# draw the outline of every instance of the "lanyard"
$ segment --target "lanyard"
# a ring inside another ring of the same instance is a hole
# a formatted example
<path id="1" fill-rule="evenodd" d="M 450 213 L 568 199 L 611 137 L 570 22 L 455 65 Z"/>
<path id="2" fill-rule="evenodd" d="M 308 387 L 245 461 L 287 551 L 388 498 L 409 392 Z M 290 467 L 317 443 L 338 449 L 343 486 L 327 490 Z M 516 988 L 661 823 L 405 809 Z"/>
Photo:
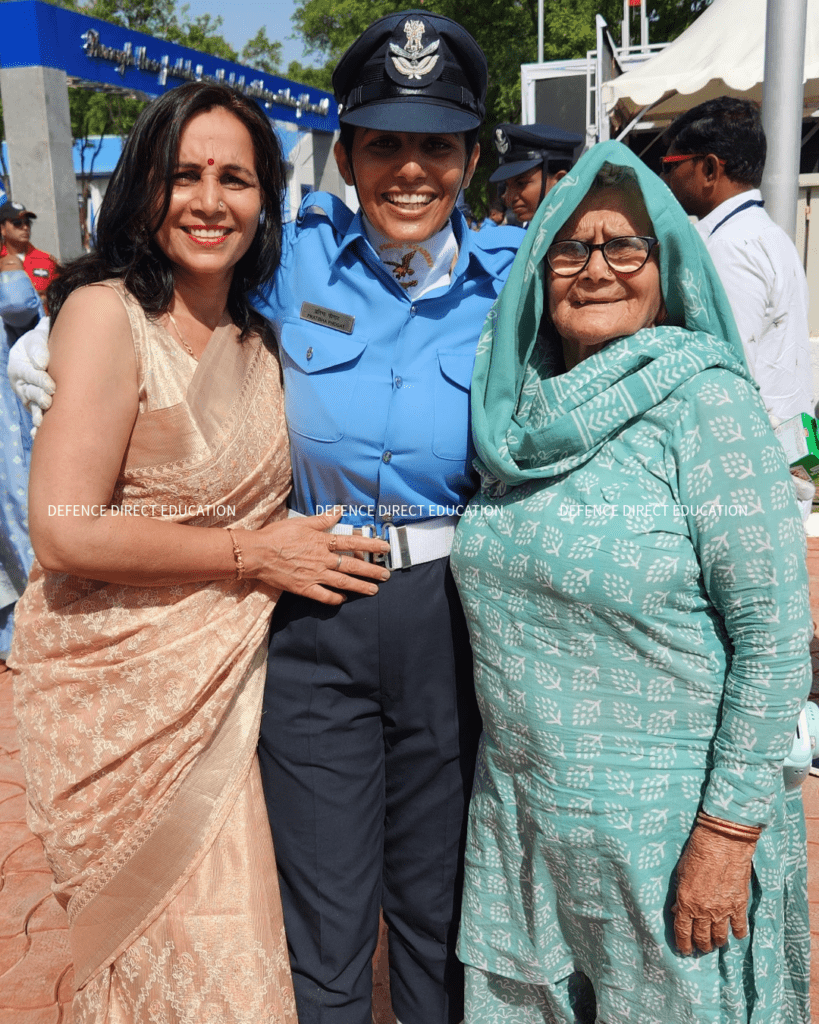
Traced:
<path id="1" fill-rule="evenodd" d="M 727 215 L 713 228 L 709 234 L 709 238 L 724 224 L 732 217 L 749 208 L 755 206 L 764 207 L 764 200 L 749 200 L 736 208 Z"/>

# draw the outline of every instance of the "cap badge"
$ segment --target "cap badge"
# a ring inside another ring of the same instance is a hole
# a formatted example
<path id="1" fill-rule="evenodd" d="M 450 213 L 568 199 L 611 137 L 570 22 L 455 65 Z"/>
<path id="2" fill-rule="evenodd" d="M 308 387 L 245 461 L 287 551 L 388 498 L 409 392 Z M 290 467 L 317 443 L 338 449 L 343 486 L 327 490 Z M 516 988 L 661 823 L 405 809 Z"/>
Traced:
<path id="1" fill-rule="evenodd" d="M 506 154 L 511 146 L 508 138 L 503 130 L 497 127 L 494 134 L 494 140 L 497 151 L 502 155 Z"/>
<path id="2" fill-rule="evenodd" d="M 406 37 L 406 46 L 402 47 L 394 43 L 390 42 L 391 59 L 395 69 L 402 76 L 410 80 L 420 80 L 432 72 L 439 60 L 440 55 L 436 53 L 438 49 L 440 40 L 436 39 L 424 48 L 422 44 L 422 38 L 427 29 L 423 21 L 419 20 L 408 20 L 404 25 L 404 30 Z"/>

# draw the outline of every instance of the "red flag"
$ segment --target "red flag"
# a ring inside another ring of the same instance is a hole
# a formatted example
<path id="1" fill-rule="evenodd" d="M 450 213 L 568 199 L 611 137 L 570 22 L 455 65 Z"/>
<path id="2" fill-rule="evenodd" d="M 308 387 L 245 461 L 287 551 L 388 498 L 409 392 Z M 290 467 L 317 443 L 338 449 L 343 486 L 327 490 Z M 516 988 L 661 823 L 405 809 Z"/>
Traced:
<path id="1" fill-rule="evenodd" d="M 632 7 L 639 7 L 641 2 L 641 0 L 629 0 L 629 6 Z"/>

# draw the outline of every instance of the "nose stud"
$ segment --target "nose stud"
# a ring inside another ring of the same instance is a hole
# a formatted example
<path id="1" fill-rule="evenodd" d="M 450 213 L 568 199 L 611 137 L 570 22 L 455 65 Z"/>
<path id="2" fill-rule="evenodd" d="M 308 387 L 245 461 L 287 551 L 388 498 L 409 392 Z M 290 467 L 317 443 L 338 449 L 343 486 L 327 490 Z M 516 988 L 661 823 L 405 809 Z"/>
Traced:
<path id="1" fill-rule="evenodd" d="M 220 200 L 218 204 L 219 209 L 224 209 L 224 205 L 223 201 Z"/>

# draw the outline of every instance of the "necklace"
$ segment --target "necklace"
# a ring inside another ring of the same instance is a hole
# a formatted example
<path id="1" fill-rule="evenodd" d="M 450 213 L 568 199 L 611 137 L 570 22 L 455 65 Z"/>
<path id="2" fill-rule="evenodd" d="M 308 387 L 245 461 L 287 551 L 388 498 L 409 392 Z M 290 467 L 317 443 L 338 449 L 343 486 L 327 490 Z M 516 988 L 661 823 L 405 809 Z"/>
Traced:
<path id="1" fill-rule="evenodd" d="M 172 313 L 168 311 L 167 315 L 176 332 L 183 347 L 188 354 L 198 362 L 198 358 L 186 341 Z"/>

